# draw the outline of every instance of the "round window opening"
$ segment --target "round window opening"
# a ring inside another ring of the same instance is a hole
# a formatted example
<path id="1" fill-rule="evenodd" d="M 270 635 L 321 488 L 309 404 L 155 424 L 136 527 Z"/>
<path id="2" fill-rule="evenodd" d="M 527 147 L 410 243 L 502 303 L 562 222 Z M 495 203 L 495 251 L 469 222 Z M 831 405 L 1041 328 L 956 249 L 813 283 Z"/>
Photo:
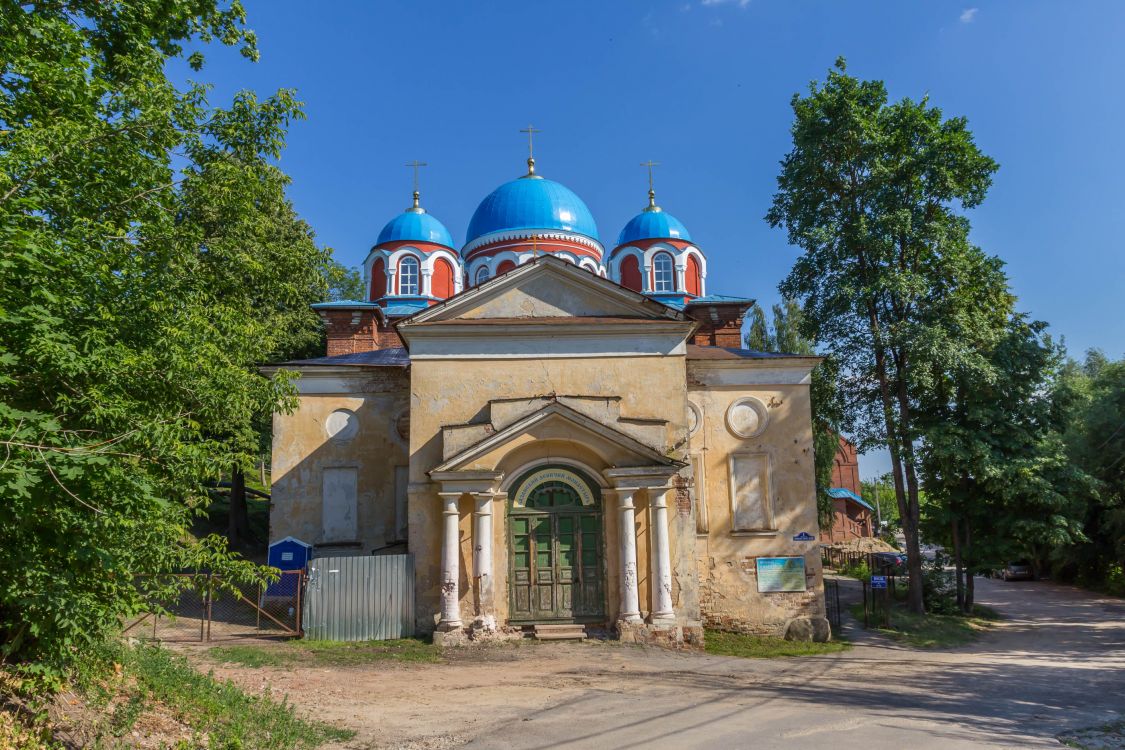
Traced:
<path id="1" fill-rule="evenodd" d="M 726 419 L 728 427 L 733 434 L 742 438 L 753 438 L 762 434 L 768 425 L 769 415 L 766 406 L 759 399 L 752 397 L 744 397 L 731 404 L 727 411 Z"/>
<path id="2" fill-rule="evenodd" d="M 358 433 L 358 418 L 351 410 L 341 409 L 332 412 L 328 417 L 325 423 L 325 429 L 330 439 L 342 441 L 352 439 Z"/>

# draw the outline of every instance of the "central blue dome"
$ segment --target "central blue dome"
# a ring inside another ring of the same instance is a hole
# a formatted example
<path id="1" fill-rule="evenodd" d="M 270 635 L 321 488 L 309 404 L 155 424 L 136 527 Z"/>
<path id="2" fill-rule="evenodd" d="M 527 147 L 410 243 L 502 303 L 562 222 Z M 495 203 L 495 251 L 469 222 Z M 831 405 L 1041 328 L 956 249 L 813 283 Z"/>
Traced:
<path id="1" fill-rule="evenodd" d="M 440 245 L 453 249 L 454 245 L 451 234 L 441 222 L 421 209 L 407 209 L 407 211 L 397 216 L 385 225 L 378 236 L 376 246 L 381 245 L 387 242 L 398 241 L 427 242 Z"/>
<path id="2" fill-rule="evenodd" d="M 507 182 L 496 189 L 481 202 L 470 221 L 466 240 L 467 244 L 483 236 L 496 232 L 520 229 L 560 230 L 580 234 L 598 241 L 598 232 L 592 215 L 585 203 L 571 190 L 557 182 L 536 177 L 526 177 Z"/>
<path id="3" fill-rule="evenodd" d="M 629 221 L 620 233 L 618 240 L 618 246 L 646 239 L 676 239 L 690 242 L 691 238 L 685 226 L 673 216 L 660 209 L 650 209 L 642 212 Z"/>

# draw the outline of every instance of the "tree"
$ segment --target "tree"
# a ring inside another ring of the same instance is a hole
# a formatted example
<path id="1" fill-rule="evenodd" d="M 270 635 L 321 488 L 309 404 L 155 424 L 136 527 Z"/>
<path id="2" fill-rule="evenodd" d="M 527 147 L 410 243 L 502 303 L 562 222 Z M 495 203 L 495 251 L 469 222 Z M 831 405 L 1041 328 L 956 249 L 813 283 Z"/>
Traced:
<path id="1" fill-rule="evenodd" d="M 979 291 L 963 273 L 967 268 L 981 266 L 981 253 L 967 241 L 969 223 L 956 211 L 982 202 L 997 164 L 978 150 L 963 118 L 946 118 L 926 100 L 889 103 L 884 83 L 849 77 L 842 57 L 823 83 L 812 83 L 807 96 L 794 95 L 793 149 L 784 157 L 768 222 L 786 228 L 790 242 L 804 251 L 779 289 L 784 296 L 802 302 L 804 334 L 832 351 L 840 367 L 840 388 L 847 402 L 850 431 L 857 436 L 860 450 L 884 444 L 890 452 L 895 492 L 905 535 L 910 570 L 909 609 L 924 612 L 919 539 L 918 431 L 914 410 L 919 397 L 931 386 L 931 368 L 974 356 L 945 330 L 948 315 L 972 318 L 975 305 L 992 306 L 972 296 Z"/>
<path id="2" fill-rule="evenodd" d="M 835 384 L 836 366 L 832 356 L 827 356 L 813 372 L 810 393 L 814 442 L 814 461 L 819 525 L 823 530 L 832 527 L 834 509 L 833 500 L 828 493 L 835 458 L 838 448 L 842 415 Z M 755 303 L 751 310 L 751 326 L 745 340 L 747 348 L 765 352 L 779 352 L 807 355 L 815 354 L 814 342 L 802 337 L 800 332 L 802 315 L 800 307 L 791 300 L 784 300 L 782 304 L 772 306 L 772 330 L 761 307 Z"/>
<path id="3" fill-rule="evenodd" d="M 976 341 L 987 365 L 955 367 L 934 375 L 939 381 L 918 406 L 919 425 L 925 436 L 922 449 L 922 472 L 930 502 L 924 507 L 927 538 L 944 542 L 954 555 L 958 601 L 963 613 L 971 613 L 974 605 L 973 574 L 996 568 L 1015 558 L 1047 559 L 1052 549 L 1068 546 L 1082 539 L 1080 498 L 1088 491 L 1089 478 L 1069 461 L 1062 438 L 1063 422 L 1057 390 L 1052 386 L 1063 355 L 1044 333 L 1046 326 L 1012 313 L 988 340 Z"/>
<path id="4" fill-rule="evenodd" d="M 287 179 L 276 167 L 288 124 L 302 112 L 291 91 L 262 100 L 243 92 L 226 108 L 211 107 L 201 83 L 177 88 L 164 73 L 169 59 L 185 56 L 197 71 L 205 58 L 184 45 L 215 40 L 238 47 L 252 60 L 257 53 L 240 4 L 218 0 L 62 0 L 48 4 L 0 4 L 0 233 L 0 436 L 5 454 L 0 466 L 0 570 L 0 645 L 2 656 L 57 675 L 77 649 L 106 637 L 124 617 L 145 610 L 152 595 L 169 593 L 169 570 L 209 570 L 247 581 L 263 573 L 230 553 L 222 538 L 194 539 L 188 532 L 192 519 L 206 510 L 208 486 L 258 452 L 255 416 L 293 404 L 293 389 L 285 378 L 266 379 L 257 365 L 322 335 L 308 304 L 325 298 L 330 252 L 318 247 L 284 195 Z"/>
<path id="5" fill-rule="evenodd" d="M 1081 521 L 1084 538 L 1070 545 L 1052 550 L 1051 561 L 1062 576 L 1120 595 L 1125 593 L 1125 359 L 1110 361 L 1101 351 L 1091 350 L 1081 365 L 1072 361 L 1065 365 L 1058 380 L 1055 403 L 1066 421 L 1064 436 L 1068 457 L 1093 479 L 1089 490 L 1081 495 Z"/>

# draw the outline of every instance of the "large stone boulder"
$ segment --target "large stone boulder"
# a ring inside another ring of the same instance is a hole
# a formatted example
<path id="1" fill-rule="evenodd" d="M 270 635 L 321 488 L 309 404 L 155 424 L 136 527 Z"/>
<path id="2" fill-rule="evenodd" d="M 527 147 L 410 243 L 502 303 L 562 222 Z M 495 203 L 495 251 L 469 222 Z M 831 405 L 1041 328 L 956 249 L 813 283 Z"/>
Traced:
<path id="1" fill-rule="evenodd" d="M 831 627 L 826 617 L 797 617 L 789 621 L 785 626 L 784 636 L 786 640 L 810 642 L 826 642 L 831 640 Z"/>

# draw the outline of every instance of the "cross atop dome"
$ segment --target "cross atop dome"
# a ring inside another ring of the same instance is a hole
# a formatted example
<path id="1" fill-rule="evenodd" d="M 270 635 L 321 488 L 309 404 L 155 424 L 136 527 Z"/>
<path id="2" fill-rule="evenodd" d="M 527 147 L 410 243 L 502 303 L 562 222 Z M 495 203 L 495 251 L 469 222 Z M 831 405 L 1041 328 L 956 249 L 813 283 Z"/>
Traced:
<path id="1" fill-rule="evenodd" d="M 648 171 L 649 191 L 648 190 L 649 206 L 644 210 L 650 212 L 658 212 L 662 210 L 655 202 L 654 177 L 653 167 L 659 166 L 659 162 L 648 160 L 646 162 L 642 162 L 640 166 L 647 167 Z"/>
<path id="2" fill-rule="evenodd" d="M 420 203 L 419 176 L 419 168 L 428 166 L 427 163 L 416 160 L 412 160 L 404 165 L 413 169 L 413 206 L 408 211 L 415 213 L 425 213 L 425 209 L 421 208 Z"/>
<path id="3" fill-rule="evenodd" d="M 528 138 L 529 156 L 527 161 L 528 167 L 528 172 L 524 178 L 541 179 L 535 172 L 535 162 L 533 154 L 533 135 L 543 131 L 534 127 L 530 123 L 526 129 L 521 129 L 520 132 L 528 134 Z"/>

